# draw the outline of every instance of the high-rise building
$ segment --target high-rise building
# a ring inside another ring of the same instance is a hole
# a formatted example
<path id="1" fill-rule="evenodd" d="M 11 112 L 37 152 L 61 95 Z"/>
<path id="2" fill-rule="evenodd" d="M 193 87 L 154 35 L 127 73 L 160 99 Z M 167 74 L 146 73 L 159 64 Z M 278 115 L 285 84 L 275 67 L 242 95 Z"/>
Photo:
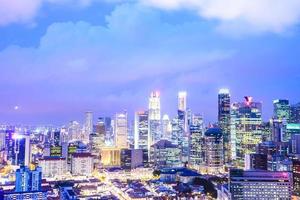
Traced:
<path id="1" fill-rule="evenodd" d="M 204 149 L 204 145 L 203 128 L 200 124 L 196 125 L 190 125 L 190 143 L 189 164 L 193 166 L 194 167 L 198 167 L 203 164 L 204 164 L 205 153 Z"/>
<path id="2" fill-rule="evenodd" d="M 85 121 L 84 128 L 86 136 L 85 138 L 88 140 L 90 134 L 93 133 L 93 112 L 89 111 L 85 113 Z"/>
<path id="3" fill-rule="evenodd" d="M 261 128 L 262 124 L 262 104 L 259 102 L 254 102 L 252 97 L 245 97 L 245 102 L 239 103 L 233 103 L 231 110 L 231 147 L 232 157 L 235 161 L 238 167 L 244 167 L 245 154 L 255 153 L 256 145 L 262 141 L 262 132 Z"/>
<path id="4" fill-rule="evenodd" d="M 148 122 L 148 112 L 146 111 L 140 111 L 142 112 L 137 112 L 135 113 L 134 132 L 135 132 L 134 137 L 134 143 L 135 149 L 144 149 L 148 150 L 151 144 L 149 138 L 150 135 L 148 131 L 149 131 Z"/>
<path id="5" fill-rule="evenodd" d="M 273 101 L 274 111 L 274 117 L 277 119 L 282 120 L 286 120 L 288 123 L 290 119 L 291 110 L 289 102 L 289 100 L 283 99 L 278 99 Z"/>
<path id="6" fill-rule="evenodd" d="M 154 167 L 160 168 L 169 167 L 179 167 L 181 166 L 180 155 L 180 151 L 177 146 L 171 143 L 170 141 L 166 140 L 161 140 L 151 146 L 151 163 L 152 163 Z"/>
<path id="7" fill-rule="evenodd" d="M 31 161 L 31 153 L 30 140 L 30 136 L 28 135 L 23 135 L 15 133 L 11 135 L 8 136 L 11 137 L 8 141 L 9 141 L 7 144 L 7 152 L 8 150 L 7 158 L 13 165 L 17 165 L 19 166 L 23 165 L 25 166 L 29 166 Z"/>
<path id="8" fill-rule="evenodd" d="M 144 160 L 148 160 L 150 153 L 151 141 L 150 136 L 148 122 L 149 124 L 148 113 L 147 111 L 143 111 L 141 112 L 137 112 L 135 113 L 134 132 L 134 145 L 135 149 L 139 149 L 144 150 L 145 155 L 143 157 L 146 159 Z"/>
<path id="9" fill-rule="evenodd" d="M 218 121 L 219 125 L 222 130 L 223 134 L 224 157 L 224 159 L 225 164 L 231 163 L 231 151 L 230 126 L 230 122 L 231 112 L 230 114 L 231 107 L 231 103 L 230 94 L 228 89 L 220 89 L 218 96 Z"/>
<path id="10" fill-rule="evenodd" d="M 149 112 L 148 110 L 149 118 L 149 124 L 148 122 L 149 128 L 149 132 L 151 141 L 151 145 L 158 141 L 162 138 L 161 121 L 161 115 L 160 100 L 160 96 L 159 92 L 155 91 L 157 92 L 153 92 L 150 94 L 149 103 Z"/>
<path id="11" fill-rule="evenodd" d="M 215 173 L 222 172 L 223 170 L 224 160 L 223 149 L 223 134 L 221 129 L 217 128 L 211 128 L 206 131 L 204 135 L 205 141 L 205 161 L 208 173 Z"/>
<path id="12" fill-rule="evenodd" d="M 291 106 L 291 113 L 290 122 L 293 123 L 300 123 L 300 103 L 296 104 Z"/>
<path id="13" fill-rule="evenodd" d="M 115 116 L 115 146 L 118 148 L 127 148 L 128 146 L 128 141 L 127 143 L 128 135 L 128 122 L 127 111 L 125 111 L 121 113 L 117 113 Z"/>
<path id="14" fill-rule="evenodd" d="M 178 94 L 178 110 L 185 111 L 187 110 L 187 92 L 185 91 L 180 91 Z"/>
<path id="15" fill-rule="evenodd" d="M 157 92 L 152 92 L 149 99 L 149 120 L 156 120 L 160 121 L 161 119 L 160 96 L 159 92 L 155 91 Z"/>
<path id="16" fill-rule="evenodd" d="M 291 199 L 293 187 L 292 172 L 282 172 L 264 171 L 258 170 L 250 171 L 246 171 L 238 169 L 231 169 L 229 177 L 229 188 L 231 195 L 231 199 L 238 200 L 268 199 L 276 199 L 287 200 Z"/>
<path id="17" fill-rule="evenodd" d="M 166 139 L 171 140 L 172 136 L 171 137 L 172 131 L 172 127 L 171 122 L 168 115 L 164 115 L 162 119 L 162 130 L 163 138 Z"/>
<path id="18" fill-rule="evenodd" d="M 271 125 L 271 129 L 272 133 L 271 140 L 275 142 L 279 142 L 283 141 L 284 127 L 283 122 L 282 124 L 282 120 L 277 119 L 273 118 L 270 123 Z"/>
<path id="19" fill-rule="evenodd" d="M 22 166 L 16 171 L 15 191 L 16 192 L 22 192 L 39 191 L 41 190 L 42 176 L 42 169 L 39 167 L 38 167 L 34 170 L 30 170 L 28 167 Z"/>
<path id="20" fill-rule="evenodd" d="M 80 124 L 76 121 L 72 121 L 69 123 L 68 130 L 68 141 L 81 140 L 83 139 L 82 134 L 82 132 Z"/>
<path id="21" fill-rule="evenodd" d="M 300 134 L 293 134 L 291 138 L 289 143 L 290 143 L 289 153 L 293 154 L 297 154 L 300 155 Z"/>

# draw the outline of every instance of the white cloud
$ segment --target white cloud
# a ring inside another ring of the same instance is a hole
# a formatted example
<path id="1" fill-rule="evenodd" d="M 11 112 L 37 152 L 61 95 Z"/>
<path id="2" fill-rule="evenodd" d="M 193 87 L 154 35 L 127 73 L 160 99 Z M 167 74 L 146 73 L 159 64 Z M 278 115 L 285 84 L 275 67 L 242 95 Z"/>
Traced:
<path id="1" fill-rule="evenodd" d="M 188 9 L 193 10 L 199 14 L 202 17 L 206 19 L 213 19 L 220 20 L 221 22 L 222 29 L 242 28 L 246 31 L 263 31 L 280 33 L 285 31 L 292 26 L 298 24 L 300 19 L 300 0 L 140 0 L 143 4 L 169 10 L 182 9 Z"/>

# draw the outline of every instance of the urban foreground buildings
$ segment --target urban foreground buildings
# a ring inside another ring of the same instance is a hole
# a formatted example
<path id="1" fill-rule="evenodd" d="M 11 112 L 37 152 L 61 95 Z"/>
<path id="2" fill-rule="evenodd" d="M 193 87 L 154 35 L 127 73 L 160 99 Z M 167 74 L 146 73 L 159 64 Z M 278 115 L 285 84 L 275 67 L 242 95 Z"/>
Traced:
<path id="1" fill-rule="evenodd" d="M 218 114 L 216 123 L 207 123 L 204 116 L 193 111 L 188 105 L 188 94 L 185 90 L 177 93 L 177 107 L 174 111 L 174 116 L 162 113 L 161 100 L 161 93 L 157 91 L 151 92 L 148 103 L 145 109 L 131 113 L 124 111 L 117 112 L 114 116 L 97 116 L 91 111 L 86 112 L 83 123 L 74 120 L 64 126 L 59 127 L 45 126 L 34 127 L 9 125 L 5 124 L 0 126 L 0 199 L 158 199 L 163 198 L 226 199 L 289 199 L 300 196 L 300 164 L 300 104 L 290 104 L 289 100 L 281 99 L 273 101 L 273 116 L 268 120 L 264 121 L 262 117 L 263 112 L 262 103 L 249 96 L 245 96 L 243 102 L 233 102 L 229 89 L 221 89 L 216 97 L 216 110 Z"/>

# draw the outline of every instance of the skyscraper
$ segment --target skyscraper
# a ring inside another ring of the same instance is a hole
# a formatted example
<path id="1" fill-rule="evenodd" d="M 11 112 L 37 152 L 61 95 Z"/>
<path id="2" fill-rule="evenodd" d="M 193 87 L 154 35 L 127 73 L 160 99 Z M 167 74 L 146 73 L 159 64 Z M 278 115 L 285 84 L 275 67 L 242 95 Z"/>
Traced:
<path id="1" fill-rule="evenodd" d="M 163 138 L 166 139 L 171 140 L 172 127 L 171 122 L 168 115 L 164 115 L 162 119 L 162 130 Z"/>
<path id="2" fill-rule="evenodd" d="M 274 117 L 277 119 L 282 120 L 286 120 L 288 123 L 290 119 L 291 109 L 289 104 L 289 100 L 283 99 L 278 99 L 273 101 L 274 111 Z"/>
<path id="3" fill-rule="evenodd" d="M 85 134 L 87 135 L 86 139 L 88 139 L 90 134 L 93 132 L 93 112 L 89 111 L 88 110 L 85 114 L 85 126 L 84 124 Z"/>
<path id="4" fill-rule="evenodd" d="M 252 97 L 245 97 L 245 102 L 237 103 L 233 103 L 231 110 L 231 135 L 232 155 L 236 162 L 237 166 L 244 167 L 244 160 L 246 154 L 255 153 L 255 149 L 256 145 L 262 141 L 262 132 L 261 128 L 262 124 L 262 104 L 259 102 L 254 102 Z"/>
<path id="5" fill-rule="evenodd" d="M 77 140 L 82 140 L 82 132 L 80 124 L 76 121 L 72 121 L 69 123 L 68 130 L 68 141 Z"/>
<path id="6" fill-rule="evenodd" d="M 128 124 L 127 111 L 125 111 L 121 113 L 117 113 L 115 116 L 115 146 L 118 148 L 127 148 L 128 146 L 127 138 L 128 136 Z"/>
<path id="7" fill-rule="evenodd" d="M 155 120 L 159 121 L 161 120 L 160 99 L 160 95 L 158 91 L 157 91 L 150 93 L 149 104 L 149 120 Z"/>
<path id="8" fill-rule="evenodd" d="M 291 115 L 290 122 L 293 123 L 300 123 L 300 103 L 296 104 L 291 106 Z"/>
<path id="9" fill-rule="evenodd" d="M 148 116 L 148 112 L 146 111 L 140 111 L 142 112 L 137 112 L 135 113 L 134 130 L 134 145 L 135 149 L 142 149 L 145 155 L 143 157 L 147 162 L 150 155 L 150 150 L 151 144 L 149 130 L 148 122 L 149 124 Z"/>
<path id="10" fill-rule="evenodd" d="M 178 110 L 185 111 L 187 110 L 187 92 L 185 91 L 180 91 L 178 94 Z"/>
<path id="11" fill-rule="evenodd" d="M 16 174 L 15 191 L 18 192 L 22 192 L 39 191 L 41 190 L 42 170 L 40 167 L 38 167 L 34 170 L 30 170 L 28 167 L 22 166 L 18 169 L 17 168 Z"/>
<path id="12" fill-rule="evenodd" d="M 12 139 L 8 144 L 8 149 L 9 154 L 8 155 L 8 160 L 10 160 L 13 165 L 17 165 L 22 166 L 20 165 L 28 166 L 30 165 L 31 155 L 30 140 L 30 136 L 26 135 L 22 135 L 16 133 L 12 135 Z"/>
<path id="13" fill-rule="evenodd" d="M 190 125 L 190 147 L 189 160 L 189 164 L 193 166 L 194 167 L 198 167 L 202 164 L 204 164 L 205 153 L 204 151 L 203 130 L 201 125 Z"/>
<path id="14" fill-rule="evenodd" d="M 218 121 L 219 125 L 222 130 L 223 134 L 224 157 L 225 164 L 226 164 L 230 163 L 231 159 L 231 145 L 230 140 L 231 142 L 230 135 L 230 109 L 231 105 L 230 94 L 228 89 L 220 89 L 218 96 Z"/>
<path id="15" fill-rule="evenodd" d="M 162 138 L 161 121 L 160 99 L 160 95 L 159 92 L 155 91 L 157 92 L 153 92 L 150 94 L 149 103 L 149 112 L 148 110 L 149 118 L 149 131 L 151 142 L 151 144 L 153 144 L 157 141 L 158 141 Z"/>
<path id="16" fill-rule="evenodd" d="M 209 128 L 205 133 L 205 158 L 207 170 L 210 173 L 215 173 L 222 172 L 223 170 L 224 161 L 223 154 L 223 134 L 221 129 L 217 128 Z"/>

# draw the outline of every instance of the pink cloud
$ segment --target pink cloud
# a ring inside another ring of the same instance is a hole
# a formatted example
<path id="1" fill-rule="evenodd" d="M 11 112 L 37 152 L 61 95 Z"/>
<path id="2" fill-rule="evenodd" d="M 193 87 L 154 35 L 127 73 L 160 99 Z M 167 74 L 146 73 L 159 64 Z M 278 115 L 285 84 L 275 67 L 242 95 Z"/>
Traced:
<path id="1" fill-rule="evenodd" d="M 22 23 L 29 22 L 36 16 L 37 12 L 41 5 L 41 0 L 0 0 L 0 25 L 6 25 L 12 23 Z"/>

